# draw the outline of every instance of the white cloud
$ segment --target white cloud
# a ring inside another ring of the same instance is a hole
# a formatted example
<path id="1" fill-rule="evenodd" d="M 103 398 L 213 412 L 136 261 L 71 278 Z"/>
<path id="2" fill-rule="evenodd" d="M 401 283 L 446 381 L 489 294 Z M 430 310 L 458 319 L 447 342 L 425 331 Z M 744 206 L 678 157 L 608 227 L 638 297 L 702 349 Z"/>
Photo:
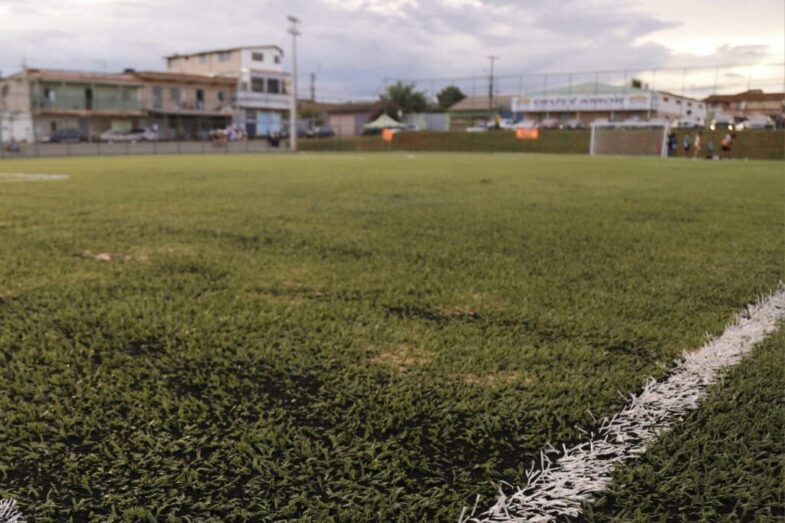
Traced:
<path id="1" fill-rule="evenodd" d="M 161 70 L 165 54 L 248 44 L 275 43 L 288 50 L 290 39 L 286 32 L 286 15 L 295 13 L 303 21 L 299 60 L 301 74 L 321 67 L 316 90 L 323 95 L 370 96 L 381 86 L 384 77 L 452 77 L 484 74 L 489 54 L 502 56 L 497 68 L 500 74 L 681 65 L 685 63 L 717 63 L 721 60 L 770 61 L 783 46 L 776 47 L 767 13 L 745 14 L 745 24 L 729 30 L 713 12 L 721 12 L 730 20 L 727 9 L 692 6 L 709 0 L 693 0 L 682 10 L 671 0 L 662 0 L 673 5 L 667 9 L 645 3 L 621 3 L 610 0 L 575 0 L 560 2 L 545 0 L 371 0 L 239 0 L 221 4 L 201 0 L 0 0 L 0 70 L 7 74 L 17 69 L 24 56 L 30 66 L 117 70 L 127 67 Z M 750 0 L 758 6 L 772 6 L 772 0 Z M 713 22 L 707 26 L 707 15 Z"/>

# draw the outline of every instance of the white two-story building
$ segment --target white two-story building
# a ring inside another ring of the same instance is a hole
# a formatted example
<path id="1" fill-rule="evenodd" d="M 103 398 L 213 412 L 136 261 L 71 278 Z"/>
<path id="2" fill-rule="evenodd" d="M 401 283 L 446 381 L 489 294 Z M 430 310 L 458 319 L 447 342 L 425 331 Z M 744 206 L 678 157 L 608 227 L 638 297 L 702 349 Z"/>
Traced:
<path id="1" fill-rule="evenodd" d="M 280 133 L 283 129 L 283 121 L 290 110 L 291 98 L 291 75 L 283 70 L 283 49 L 274 45 L 263 45 L 228 48 L 188 54 L 176 54 L 166 57 L 168 72 L 228 77 L 237 78 L 237 89 L 232 100 L 235 124 L 246 129 L 249 136 L 266 136 L 272 133 Z"/>

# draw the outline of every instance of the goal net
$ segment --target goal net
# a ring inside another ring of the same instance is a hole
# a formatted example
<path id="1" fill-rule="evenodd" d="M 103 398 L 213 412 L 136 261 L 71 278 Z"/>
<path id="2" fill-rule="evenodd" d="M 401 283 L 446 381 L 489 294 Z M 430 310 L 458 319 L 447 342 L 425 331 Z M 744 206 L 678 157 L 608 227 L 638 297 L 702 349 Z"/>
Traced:
<path id="1" fill-rule="evenodd" d="M 669 123 L 662 121 L 648 121 L 644 122 L 596 122 L 591 125 L 590 155 L 614 155 L 667 156 L 667 137 L 669 130 Z"/>

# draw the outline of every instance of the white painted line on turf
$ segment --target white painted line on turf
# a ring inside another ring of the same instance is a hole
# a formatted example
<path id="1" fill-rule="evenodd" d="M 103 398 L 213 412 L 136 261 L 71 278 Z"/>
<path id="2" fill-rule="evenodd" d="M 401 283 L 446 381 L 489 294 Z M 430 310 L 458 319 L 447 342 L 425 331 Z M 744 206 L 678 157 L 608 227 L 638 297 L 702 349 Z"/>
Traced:
<path id="1" fill-rule="evenodd" d="M 15 182 L 38 181 L 52 181 L 65 180 L 69 179 L 69 175 L 63 174 L 44 174 L 22 173 L 10 173 L 0 172 L 0 182 Z M 0 523 L 2 523 L 1 519 Z"/>
<path id="2" fill-rule="evenodd" d="M 0 523 L 26 523 L 22 515 L 16 507 L 16 503 L 15 500 L 9 499 L 0 499 Z"/>
<path id="3" fill-rule="evenodd" d="M 469 515 L 465 508 L 458 519 L 460 523 L 520 522 L 547 522 L 580 515 L 583 502 L 589 501 L 609 485 L 613 468 L 620 462 L 639 456 L 646 450 L 646 445 L 690 411 L 696 409 L 700 400 L 706 395 L 707 388 L 717 380 L 722 370 L 738 363 L 761 341 L 777 329 L 778 322 L 785 318 L 785 286 L 781 286 L 774 294 L 751 305 L 728 326 L 720 337 L 709 342 L 695 353 L 685 353 L 669 377 L 660 382 L 650 379 L 639 396 L 632 396 L 628 405 L 610 420 L 604 418 L 597 432 L 590 434 L 588 440 L 571 448 L 556 449 L 550 446 L 541 452 L 539 463 L 535 462 L 527 474 L 526 484 L 509 494 L 500 493 L 495 505 L 485 512 L 477 514 L 477 503 Z"/>

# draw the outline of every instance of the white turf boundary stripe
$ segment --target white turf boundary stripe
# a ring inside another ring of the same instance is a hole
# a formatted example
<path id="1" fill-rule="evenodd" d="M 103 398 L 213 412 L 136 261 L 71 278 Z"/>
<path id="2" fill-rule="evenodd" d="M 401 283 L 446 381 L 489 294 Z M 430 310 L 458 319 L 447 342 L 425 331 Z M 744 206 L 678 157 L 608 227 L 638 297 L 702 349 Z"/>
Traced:
<path id="1" fill-rule="evenodd" d="M 781 286 L 774 294 L 751 305 L 728 326 L 720 337 L 709 342 L 697 352 L 685 353 L 668 378 L 661 382 L 650 379 L 639 396 L 632 396 L 628 405 L 610 420 L 604 418 L 597 433 L 588 434 L 588 440 L 572 448 L 555 449 L 551 446 L 540 453 L 539 463 L 533 463 L 523 487 L 515 487 L 515 493 L 505 495 L 501 488 L 497 503 L 486 512 L 476 515 L 477 504 L 468 516 L 465 507 L 459 518 L 459 523 L 525 522 L 548 522 L 580 515 L 583 502 L 589 501 L 609 485 L 613 468 L 618 463 L 641 455 L 651 441 L 690 411 L 696 408 L 710 385 L 716 382 L 722 369 L 737 364 L 754 346 L 776 330 L 778 322 L 785 317 L 785 286 Z"/>
<path id="2" fill-rule="evenodd" d="M 16 503 L 15 500 L 6 500 L 0 499 L 0 523 L 24 523 L 24 520 L 21 514 L 16 507 Z"/>
<path id="3" fill-rule="evenodd" d="M 37 181 L 52 181 L 65 180 L 69 179 L 69 175 L 63 174 L 43 174 L 21 173 L 10 173 L 0 172 L 0 181 L 5 182 L 14 182 Z M 1 519 L 0 523 L 4 523 Z"/>

